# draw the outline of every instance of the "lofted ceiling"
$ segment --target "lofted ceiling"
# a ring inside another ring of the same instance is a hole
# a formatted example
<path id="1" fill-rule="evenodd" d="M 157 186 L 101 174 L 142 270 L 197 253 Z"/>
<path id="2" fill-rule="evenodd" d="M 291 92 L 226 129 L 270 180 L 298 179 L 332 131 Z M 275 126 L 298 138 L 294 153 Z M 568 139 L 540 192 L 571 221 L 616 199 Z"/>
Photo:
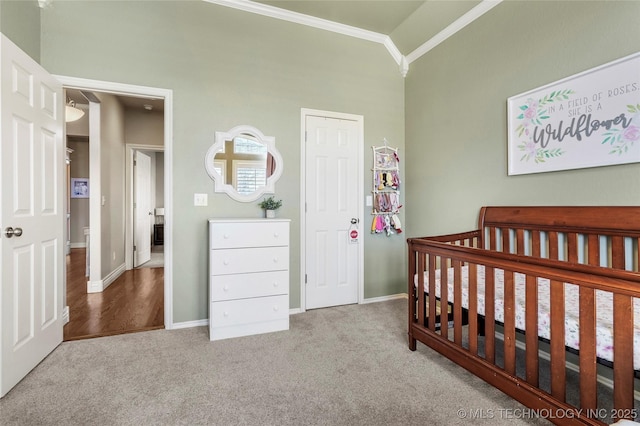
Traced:
<path id="1" fill-rule="evenodd" d="M 255 0 L 260 3 L 332 21 L 383 34 L 388 35 L 426 2 L 423 0 L 328 0 L 279 0 L 275 1 L 265 0 Z"/>

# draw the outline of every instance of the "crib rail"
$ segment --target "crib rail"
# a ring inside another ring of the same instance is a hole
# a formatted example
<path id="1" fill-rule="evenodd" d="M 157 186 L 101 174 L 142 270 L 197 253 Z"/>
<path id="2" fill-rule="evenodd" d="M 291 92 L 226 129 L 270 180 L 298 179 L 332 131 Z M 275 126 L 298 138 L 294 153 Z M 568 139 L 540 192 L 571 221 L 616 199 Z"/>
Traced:
<path id="1" fill-rule="evenodd" d="M 416 350 L 416 339 L 428 345 L 529 407 L 535 409 L 558 410 L 572 414 L 571 418 L 549 419 L 567 424 L 602 424 L 598 411 L 596 347 L 596 290 L 613 294 L 613 332 L 614 336 L 613 385 L 613 420 L 632 417 L 634 410 L 633 321 L 633 298 L 640 297 L 640 275 L 637 271 L 637 237 L 634 232 L 616 233 L 602 226 L 595 231 L 573 226 L 538 223 L 538 229 L 491 223 L 485 210 L 481 215 L 481 228 L 476 231 L 437 237 L 409 239 L 409 348 Z M 579 404 L 567 402 L 567 384 L 565 334 L 565 304 L 564 283 L 579 285 L 580 311 Z M 539 389 L 540 369 L 537 287 L 539 278 L 550 279 L 550 391 Z M 518 360 L 514 277 L 516 273 L 524 274 L 526 290 L 524 348 L 525 373 L 522 378 L 515 373 Z M 440 286 L 440 301 L 443 306 L 448 299 L 448 268 L 453 268 L 453 293 L 450 316 L 438 330 L 436 319 L 436 285 Z M 503 323 L 498 325 L 503 331 L 499 339 L 495 317 L 495 291 L 494 274 L 496 270 L 504 270 Z M 477 304 L 478 296 L 477 269 L 481 264 L 485 269 L 485 313 L 480 317 Z M 462 268 L 467 265 L 469 280 L 468 286 L 469 300 L 467 312 L 463 312 L 461 284 Z M 503 364 L 497 365 L 496 346 L 502 344 Z M 479 334 L 483 334 L 483 352 L 479 350 Z M 463 342 L 463 327 L 467 327 L 468 342 Z M 435 277 L 440 270 L 439 285 Z M 607 259 L 603 267 L 603 253 Z M 425 270 L 429 279 L 425 283 Z"/>

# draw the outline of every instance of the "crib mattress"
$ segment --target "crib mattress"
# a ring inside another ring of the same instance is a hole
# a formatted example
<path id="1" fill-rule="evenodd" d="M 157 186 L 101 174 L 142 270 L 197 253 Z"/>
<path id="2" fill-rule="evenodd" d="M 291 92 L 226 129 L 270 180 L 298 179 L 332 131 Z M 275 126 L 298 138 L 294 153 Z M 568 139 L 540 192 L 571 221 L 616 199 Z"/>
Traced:
<path id="1" fill-rule="evenodd" d="M 613 361 L 613 301 L 612 293 L 596 290 L 596 356 L 609 361 Z M 579 285 L 565 283 L 565 345 L 579 351 Z M 550 339 L 550 283 L 548 279 L 538 278 L 538 336 L 543 338 Z M 525 274 L 514 273 L 515 289 L 515 316 L 516 328 L 525 332 Z M 504 323 L 504 271 L 500 269 L 495 269 L 495 320 Z M 640 299 L 634 297 L 633 301 L 634 317 L 634 370 L 640 370 Z M 485 273 L 483 265 L 477 265 L 478 314 L 485 315 Z M 462 306 L 468 309 L 469 305 L 468 272 L 468 266 L 463 266 L 461 270 L 462 294 Z M 448 268 L 448 296 L 449 302 L 453 302 L 453 268 Z M 436 297 L 440 297 L 440 272 L 439 268 L 436 272 Z M 425 272 L 425 293 L 428 293 L 428 272 Z M 417 287 L 417 274 L 414 280 Z"/>

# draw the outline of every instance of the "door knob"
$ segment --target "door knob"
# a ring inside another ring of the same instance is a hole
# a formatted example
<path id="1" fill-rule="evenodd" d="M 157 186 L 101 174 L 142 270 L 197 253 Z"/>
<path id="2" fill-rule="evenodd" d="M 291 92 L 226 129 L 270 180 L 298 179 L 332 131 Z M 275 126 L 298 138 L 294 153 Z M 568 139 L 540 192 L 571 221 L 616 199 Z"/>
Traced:
<path id="1" fill-rule="evenodd" d="M 4 231 L 4 233 L 7 238 L 11 238 L 14 236 L 19 237 L 21 236 L 23 231 L 22 230 L 21 228 L 17 228 L 7 227 Z"/>
<path id="2" fill-rule="evenodd" d="M 359 219 L 357 218 L 351 218 L 351 224 L 355 224 L 359 223 Z"/>

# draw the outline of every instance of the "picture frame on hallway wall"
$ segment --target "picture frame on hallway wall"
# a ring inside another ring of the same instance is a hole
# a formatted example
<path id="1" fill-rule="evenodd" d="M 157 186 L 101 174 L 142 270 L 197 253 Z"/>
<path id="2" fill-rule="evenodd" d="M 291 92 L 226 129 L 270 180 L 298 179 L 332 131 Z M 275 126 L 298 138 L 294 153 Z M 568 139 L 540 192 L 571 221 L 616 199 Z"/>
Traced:
<path id="1" fill-rule="evenodd" d="M 508 175 L 516 175 L 632 163 L 640 162 L 640 52 L 634 54 L 509 98 L 507 102 L 508 120 Z"/>
<path id="2" fill-rule="evenodd" d="M 70 191 L 71 198 L 89 198 L 90 189 L 89 182 L 89 178 L 71 178 Z"/>

